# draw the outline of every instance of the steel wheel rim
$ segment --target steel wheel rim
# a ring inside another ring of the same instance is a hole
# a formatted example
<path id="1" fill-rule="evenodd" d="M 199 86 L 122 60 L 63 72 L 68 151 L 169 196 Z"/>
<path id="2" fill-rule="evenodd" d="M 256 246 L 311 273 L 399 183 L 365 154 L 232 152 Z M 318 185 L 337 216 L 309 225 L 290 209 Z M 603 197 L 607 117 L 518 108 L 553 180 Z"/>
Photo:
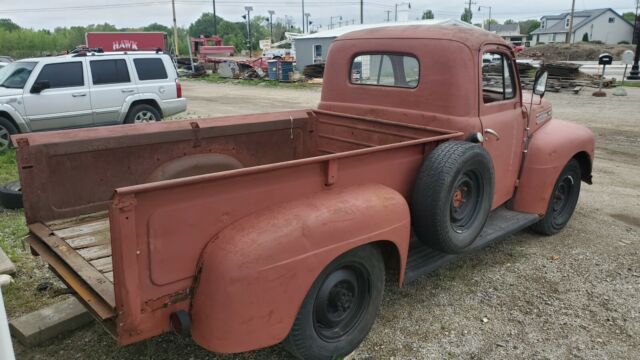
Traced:
<path id="1" fill-rule="evenodd" d="M 8 129 L 1 125 L 0 126 L 0 151 L 4 151 L 5 150 L 9 147 L 10 139 L 10 134 L 8 130 Z"/>
<path id="2" fill-rule="evenodd" d="M 144 110 L 144 111 L 139 112 L 134 118 L 134 123 L 147 123 L 156 121 L 156 117 L 155 116 L 152 112 Z"/>
<path id="3" fill-rule="evenodd" d="M 567 219 L 572 213 L 570 204 L 575 188 L 575 181 L 571 175 L 567 175 L 559 182 L 554 192 L 552 202 L 552 213 L 553 211 L 552 222 L 553 226 L 557 228 L 561 227 L 566 223 Z"/>
<path id="4" fill-rule="evenodd" d="M 469 230 L 474 221 L 477 217 L 481 206 L 481 195 L 484 189 L 480 177 L 476 171 L 472 170 L 468 170 L 461 175 L 457 180 L 452 191 L 450 203 L 450 220 L 452 229 L 458 233 L 463 233 Z"/>
<path id="5" fill-rule="evenodd" d="M 325 341 L 330 342 L 338 342 L 352 330 L 358 323 L 367 309 L 371 286 L 367 269 L 359 264 L 349 264 L 338 269 L 326 277 L 316 296 L 313 312 L 313 326 L 317 335 Z"/>

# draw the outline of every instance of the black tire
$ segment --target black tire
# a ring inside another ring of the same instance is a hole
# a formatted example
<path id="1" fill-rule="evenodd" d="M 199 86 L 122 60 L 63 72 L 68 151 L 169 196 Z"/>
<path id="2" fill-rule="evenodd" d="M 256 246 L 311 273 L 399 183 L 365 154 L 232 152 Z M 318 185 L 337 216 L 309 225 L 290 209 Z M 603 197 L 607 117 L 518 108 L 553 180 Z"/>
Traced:
<path id="1" fill-rule="evenodd" d="M 21 186 L 19 181 L 13 181 L 0 186 L 0 207 L 7 209 L 19 209 L 23 207 L 22 197 Z"/>
<path id="2" fill-rule="evenodd" d="M 11 145 L 10 136 L 18 133 L 18 129 L 15 126 L 10 120 L 0 116 L 0 153 L 12 147 Z"/>
<path id="3" fill-rule="evenodd" d="M 414 231 L 421 241 L 434 249 L 447 253 L 460 253 L 470 246 L 484 227 L 490 211 L 494 192 L 494 173 L 491 157 L 481 145 L 463 141 L 449 141 L 438 146 L 426 159 L 419 172 L 413 193 L 411 211 Z"/>
<path id="4" fill-rule="evenodd" d="M 340 256 L 325 268 L 315 281 L 305 298 L 289 334 L 283 343 L 286 349 L 299 359 L 320 360 L 341 358 L 354 351 L 367 335 L 374 323 L 382 298 L 385 279 L 385 269 L 382 255 L 376 247 L 367 245 L 352 250 Z"/>
<path id="5" fill-rule="evenodd" d="M 579 196 L 581 184 L 581 169 L 579 164 L 575 159 L 571 159 L 563 170 L 557 180 L 554 186 L 545 216 L 537 223 L 532 226 L 533 230 L 544 235 L 553 235 L 561 231 L 571 219 L 577 204 Z"/>
<path id="6" fill-rule="evenodd" d="M 138 123 L 147 123 L 156 122 L 161 120 L 161 116 L 157 109 L 151 105 L 145 104 L 140 104 L 132 107 L 126 117 L 125 123 L 129 124 Z"/>

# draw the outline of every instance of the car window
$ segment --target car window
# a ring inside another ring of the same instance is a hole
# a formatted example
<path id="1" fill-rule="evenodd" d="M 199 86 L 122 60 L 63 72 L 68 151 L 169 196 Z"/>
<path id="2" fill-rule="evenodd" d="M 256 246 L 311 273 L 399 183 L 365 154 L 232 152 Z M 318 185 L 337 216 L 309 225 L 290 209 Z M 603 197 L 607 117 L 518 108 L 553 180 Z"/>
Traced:
<path id="1" fill-rule="evenodd" d="M 159 58 L 138 58 L 134 60 L 135 67 L 138 75 L 138 79 L 143 81 L 146 80 L 152 80 L 167 79 L 168 77 L 163 61 Z"/>
<path id="2" fill-rule="evenodd" d="M 130 77 L 126 61 L 123 59 L 116 59 L 112 60 L 94 60 L 90 62 L 90 66 L 92 75 L 92 80 L 94 85 L 121 83 L 130 83 Z"/>
<path id="3" fill-rule="evenodd" d="M 419 62 L 415 57 L 402 55 L 384 54 L 366 54 L 357 56 L 353 61 L 351 68 L 351 83 L 355 84 L 396 87 L 409 88 L 414 88 L 418 85 L 420 74 Z"/>
<path id="4" fill-rule="evenodd" d="M 500 101 L 511 99 L 515 97 L 515 86 L 513 74 L 513 67 L 510 59 L 503 54 L 487 52 L 483 54 L 482 72 L 483 90 L 483 99 L 485 104 Z"/>
<path id="5" fill-rule="evenodd" d="M 37 78 L 36 83 L 40 81 L 49 81 L 50 89 L 57 88 L 73 87 L 80 86 L 84 86 L 84 79 L 82 62 L 69 62 L 67 63 L 61 63 L 44 65 Z"/>
<path id="6" fill-rule="evenodd" d="M 22 89 L 25 85 L 28 79 L 37 63 L 35 62 L 13 62 L 15 63 L 6 64 L 4 67 L 0 68 L 0 86 L 7 88 L 15 88 Z"/>

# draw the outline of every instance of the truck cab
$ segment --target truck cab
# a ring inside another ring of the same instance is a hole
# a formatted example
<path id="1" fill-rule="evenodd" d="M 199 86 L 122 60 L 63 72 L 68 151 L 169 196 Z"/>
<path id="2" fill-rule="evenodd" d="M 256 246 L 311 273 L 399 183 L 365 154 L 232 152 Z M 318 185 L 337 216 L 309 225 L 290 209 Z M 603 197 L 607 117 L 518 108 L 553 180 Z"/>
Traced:
<path id="1" fill-rule="evenodd" d="M 242 352 L 282 343 L 293 355 L 303 359 L 329 359 L 348 355 L 365 338 L 375 320 L 387 280 L 401 286 L 463 255 L 529 226 L 547 237 L 564 229 L 577 205 L 581 181 L 590 183 L 595 137 L 586 127 L 553 118 L 550 104 L 543 99 L 547 74 L 539 72 L 532 94 L 522 91 L 512 49 L 499 37 L 483 30 L 454 26 L 413 25 L 367 29 L 338 37 L 329 51 L 321 102 L 316 109 L 162 123 L 18 135 L 12 139 L 17 148 L 30 247 L 45 259 L 123 346 L 172 330 L 190 336 L 207 350 L 224 353 Z"/>

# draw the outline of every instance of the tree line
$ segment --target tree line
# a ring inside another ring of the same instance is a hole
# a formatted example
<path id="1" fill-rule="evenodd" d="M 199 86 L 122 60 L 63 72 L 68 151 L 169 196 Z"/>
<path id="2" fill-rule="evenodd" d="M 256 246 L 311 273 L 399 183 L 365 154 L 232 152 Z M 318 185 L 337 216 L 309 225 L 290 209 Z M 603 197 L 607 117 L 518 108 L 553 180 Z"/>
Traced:
<path id="1" fill-rule="evenodd" d="M 73 50 L 79 45 L 85 44 L 85 33 L 90 32 L 138 31 L 158 31 L 168 33 L 168 46 L 173 49 L 173 29 L 162 24 L 155 23 L 139 28 L 120 28 L 108 23 L 84 26 L 58 27 L 52 30 L 23 28 L 9 19 L 0 19 L 0 55 L 7 55 L 17 59 L 29 57 L 56 55 L 68 50 Z M 183 27 L 178 28 L 179 51 L 181 55 L 188 54 L 189 37 L 194 37 L 216 35 L 222 38 L 226 45 L 232 45 L 239 51 L 248 49 L 249 45 L 247 41 L 247 25 L 245 21 L 231 22 L 217 16 L 217 34 L 214 34 L 213 13 L 205 13 L 187 28 Z M 259 41 L 270 37 L 270 29 L 269 18 L 262 16 L 252 16 L 251 21 L 251 48 L 257 50 Z M 290 18 L 274 19 L 273 30 L 274 42 L 284 40 L 286 31 L 300 32 L 300 30 L 294 27 Z"/>

